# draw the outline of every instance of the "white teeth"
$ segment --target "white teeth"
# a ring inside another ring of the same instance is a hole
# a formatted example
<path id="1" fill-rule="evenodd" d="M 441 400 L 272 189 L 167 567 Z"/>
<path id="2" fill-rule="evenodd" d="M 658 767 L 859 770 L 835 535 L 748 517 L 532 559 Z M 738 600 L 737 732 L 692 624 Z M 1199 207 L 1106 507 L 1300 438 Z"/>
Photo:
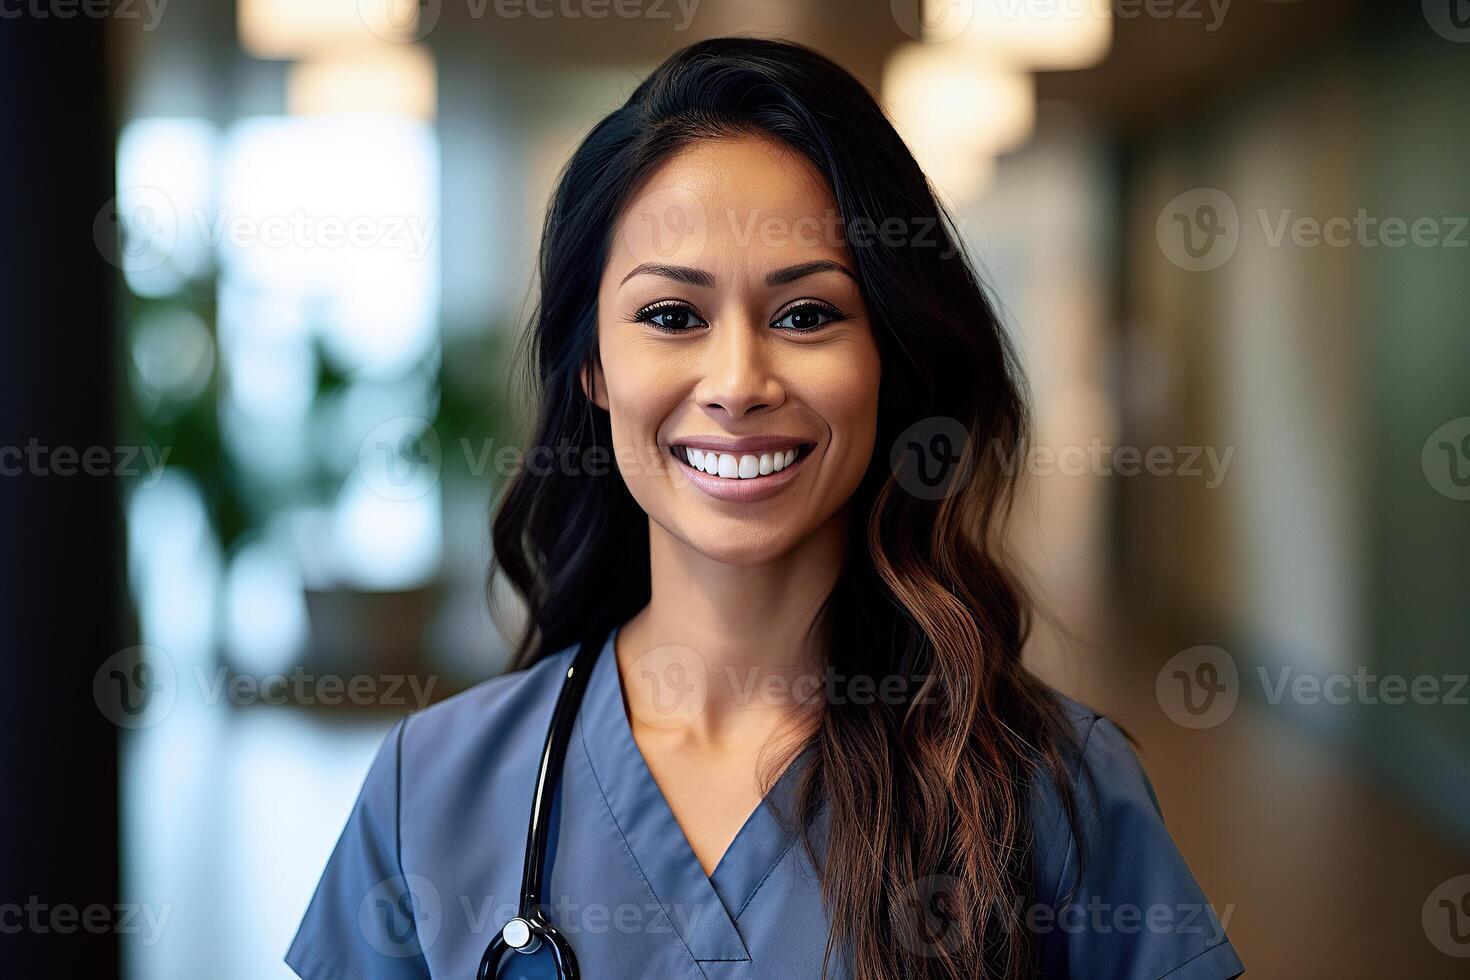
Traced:
<path id="1" fill-rule="evenodd" d="M 794 462 L 798 451 L 794 448 L 779 452 L 737 455 L 685 447 L 685 457 L 690 466 L 706 473 L 728 479 L 749 479 L 780 471 Z"/>

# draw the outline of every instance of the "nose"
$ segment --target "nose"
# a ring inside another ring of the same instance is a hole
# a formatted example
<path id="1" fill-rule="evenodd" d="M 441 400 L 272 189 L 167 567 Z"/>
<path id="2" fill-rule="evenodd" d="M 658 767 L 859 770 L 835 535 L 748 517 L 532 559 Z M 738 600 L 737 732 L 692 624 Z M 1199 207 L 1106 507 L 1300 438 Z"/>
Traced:
<path id="1" fill-rule="evenodd" d="M 737 420 L 746 416 L 775 408 L 784 402 L 784 389 L 771 364 L 772 351 L 762 335 L 763 326 L 755 323 L 730 324 L 726 323 L 726 329 L 713 331 L 703 354 L 702 378 L 693 395 L 706 413 L 723 422 Z"/>

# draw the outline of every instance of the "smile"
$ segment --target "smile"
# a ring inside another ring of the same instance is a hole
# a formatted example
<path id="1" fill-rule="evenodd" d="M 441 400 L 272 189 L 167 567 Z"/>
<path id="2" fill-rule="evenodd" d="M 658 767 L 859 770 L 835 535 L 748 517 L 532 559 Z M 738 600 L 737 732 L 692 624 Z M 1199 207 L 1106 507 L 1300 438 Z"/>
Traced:
<path id="1" fill-rule="evenodd" d="M 803 451 L 811 449 L 811 444 L 802 444 L 785 449 L 758 453 L 732 453 L 704 450 L 691 446 L 673 446 L 675 457 L 695 469 L 722 479 L 752 479 L 778 472 L 793 464 Z"/>
<path id="2" fill-rule="evenodd" d="M 703 445 L 694 444 L 695 440 L 676 443 L 669 447 L 670 454 L 683 465 L 681 471 L 694 484 L 711 496 L 727 501 L 750 502 L 772 496 L 793 479 L 815 447 L 815 443 L 784 439 L 761 439 L 747 441 L 699 440 Z"/>

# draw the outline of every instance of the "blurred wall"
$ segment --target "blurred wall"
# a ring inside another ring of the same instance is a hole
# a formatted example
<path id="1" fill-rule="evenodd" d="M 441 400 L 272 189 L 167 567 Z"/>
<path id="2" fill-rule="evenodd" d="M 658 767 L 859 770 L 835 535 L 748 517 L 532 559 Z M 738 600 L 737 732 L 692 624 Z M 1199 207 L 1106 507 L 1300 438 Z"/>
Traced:
<path id="1" fill-rule="evenodd" d="M 1279 702 L 1287 714 L 1368 756 L 1463 839 L 1470 839 L 1470 787 L 1463 778 L 1463 759 L 1470 746 L 1470 712 L 1447 702 L 1456 672 L 1464 674 L 1470 626 L 1470 515 L 1446 471 L 1450 457 L 1427 445 L 1438 428 L 1470 413 L 1470 336 L 1463 311 L 1470 305 L 1470 189 L 1460 162 L 1470 158 L 1462 95 L 1470 84 L 1470 63 L 1462 47 L 1425 34 L 1422 27 L 1390 41 L 1374 38 L 1297 62 L 1189 126 L 1137 144 L 1127 166 L 1122 405 L 1128 442 L 1139 445 L 1196 446 L 1234 455 L 1219 486 L 1188 480 L 1131 481 L 1122 488 L 1120 578 L 1140 602 L 1174 617 L 1181 644 L 1219 644 L 1239 665 L 1243 697 L 1266 700 L 1282 677 L 1366 674 L 1369 694 L 1335 705 L 1287 696 Z M 1388 704 L 1373 678 L 1433 678 L 1444 698 L 1432 704 Z M 1192 251 L 1177 236 L 1187 221 Z"/>

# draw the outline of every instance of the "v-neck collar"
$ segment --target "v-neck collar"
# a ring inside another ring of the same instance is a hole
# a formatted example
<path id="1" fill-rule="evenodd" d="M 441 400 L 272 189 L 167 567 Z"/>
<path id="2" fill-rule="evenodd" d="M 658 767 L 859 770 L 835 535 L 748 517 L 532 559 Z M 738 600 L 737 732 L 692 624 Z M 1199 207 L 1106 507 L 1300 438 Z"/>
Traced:
<path id="1" fill-rule="evenodd" d="M 750 957 L 735 923 L 776 864 L 797 839 L 791 828 L 772 811 L 773 802 L 789 814 L 797 773 L 808 761 L 810 747 L 793 760 L 735 836 L 710 876 L 705 873 L 634 740 L 625 707 L 615 653 L 620 626 L 609 635 L 592 668 L 580 713 L 582 744 L 605 801 L 639 869 L 696 961 L 744 961 Z"/>

